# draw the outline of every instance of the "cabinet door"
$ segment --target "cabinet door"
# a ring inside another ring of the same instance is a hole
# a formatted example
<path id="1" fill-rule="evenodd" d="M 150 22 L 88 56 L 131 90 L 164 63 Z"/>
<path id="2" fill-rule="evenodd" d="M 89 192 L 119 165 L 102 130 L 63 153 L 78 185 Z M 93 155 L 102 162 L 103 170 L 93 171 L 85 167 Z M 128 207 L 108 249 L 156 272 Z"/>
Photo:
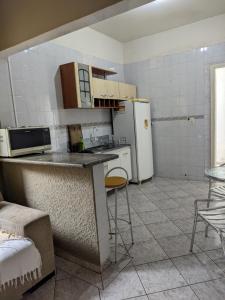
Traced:
<path id="1" fill-rule="evenodd" d="M 130 180 L 132 179 L 132 175 L 131 160 L 131 153 L 130 148 L 127 147 L 127 148 L 122 149 L 120 153 L 120 155 L 121 167 L 122 167 L 127 171 L 128 175 L 128 179 Z"/>
<path id="2" fill-rule="evenodd" d="M 80 107 L 83 108 L 91 108 L 92 106 L 92 97 L 91 80 L 91 76 L 90 67 L 87 65 L 78 63 L 77 65 L 77 69 L 79 85 L 78 85 L 80 100 Z"/>
<path id="3" fill-rule="evenodd" d="M 124 83 L 120 82 L 118 83 L 119 87 L 119 95 L 120 99 L 127 100 L 128 100 L 127 85 Z"/>
<path id="4" fill-rule="evenodd" d="M 128 177 L 130 181 L 132 178 L 131 158 L 131 152 L 130 147 L 125 147 L 123 148 L 105 152 L 107 154 L 116 154 L 120 157 L 118 159 L 112 160 L 104 164 L 104 168 L 105 174 L 111 169 L 115 167 L 123 167 L 128 173 Z M 116 170 L 111 173 L 110 172 L 110 176 L 120 176 L 125 177 L 125 175 L 124 171 L 120 170 Z M 106 165 L 107 163 L 107 167 Z"/>
<path id="5" fill-rule="evenodd" d="M 106 84 L 105 85 L 106 80 L 101 79 L 97 78 L 93 78 L 92 80 L 93 96 L 94 98 L 105 99 L 107 95 Z"/>
<path id="6" fill-rule="evenodd" d="M 131 99 L 136 98 L 136 86 L 120 82 L 119 83 L 119 93 L 120 99 L 127 100 Z"/>
<path id="7" fill-rule="evenodd" d="M 61 82 L 64 107 L 65 109 L 76 108 L 90 108 L 93 106 L 92 99 L 92 90 L 91 86 L 92 80 L 91 70 L 90 66 L 84 64 L 72 63 L 66 63 L 68 64 L 61 65 L 60 68 Z"/>
<path id="8" fill-rule="evenodd" d="M 77 108 L 80 106 L 79 89 L 79 85 L 77 84 L 78 80 L 78 75 L 76 71 L 76 64 L 74 63 L 69 63 L 61 65 L 60 64 L 60 69 L 61 81 L 63 100 L 64 108 L 67 109 L 73 108 Z"/>
<path id="9" fill-rule="evenodd" d="M 129 99 L 132 99 L 136 98 L 136 86 L 134 85 L 127 85 L 128 95 Z"/>
<path id="10" fill-rule="evenodd" d="M 105 82 L 106 88 L 107 99 L 119 99 L 119 86 L 117 81 L 106 80 Z"/>

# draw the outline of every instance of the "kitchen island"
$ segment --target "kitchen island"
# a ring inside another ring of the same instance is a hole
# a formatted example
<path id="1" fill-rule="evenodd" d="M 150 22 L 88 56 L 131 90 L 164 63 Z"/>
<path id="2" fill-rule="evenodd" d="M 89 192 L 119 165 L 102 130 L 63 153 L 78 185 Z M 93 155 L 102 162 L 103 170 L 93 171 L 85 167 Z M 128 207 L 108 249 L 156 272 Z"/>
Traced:
<path id="1" fill-rule="evenodd" d="M 67 153 L 51 153 L 49 154 L 37 155 L 15 158 L 1 158 L 0 160 L 4 193 L 7 200 L 18 204 L 35 208 L 47 212 L 50 216 L 53 231 L 56 254 L 65 258 L 71 260 L 95 271 L 100 272 L 107 266 L 109 255 L 108 224 L 106 206 L 106 197 L 104 185 L 104 172 L 103 163 L 117 158 L 119 156 L 112 154 L 90 154 L 84 153 L 80 154 L 76 153 L 71 154 Z"/>

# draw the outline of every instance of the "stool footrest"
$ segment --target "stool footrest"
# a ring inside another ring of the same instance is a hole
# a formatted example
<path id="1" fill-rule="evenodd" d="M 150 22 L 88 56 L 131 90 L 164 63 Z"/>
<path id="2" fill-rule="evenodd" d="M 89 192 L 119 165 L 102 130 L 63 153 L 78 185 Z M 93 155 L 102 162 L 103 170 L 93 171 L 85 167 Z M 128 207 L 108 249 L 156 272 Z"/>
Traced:
<path id="1" fill-rule="evenodd" d="M 118 218 L 116 219 L 127 223 L 131 225 L 131 222 L 129 220 L 121 219 L 123 218 Z M 110 220 L 114 220 L 112 217 Z"/>

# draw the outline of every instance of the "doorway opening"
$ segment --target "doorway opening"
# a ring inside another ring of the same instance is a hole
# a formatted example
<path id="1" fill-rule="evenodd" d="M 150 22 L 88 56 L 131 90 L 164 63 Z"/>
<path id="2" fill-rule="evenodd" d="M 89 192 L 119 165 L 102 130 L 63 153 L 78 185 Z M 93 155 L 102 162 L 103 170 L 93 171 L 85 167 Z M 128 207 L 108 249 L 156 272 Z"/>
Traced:
<path id="1" fill-rule="evenodd" d="M 212 88 L 211 101 L 211 167 L 219 166 L 220 165 L 225 164 L 225 62 L 224 64 L 214 65 L 211 68 L 211 84 Z"/>

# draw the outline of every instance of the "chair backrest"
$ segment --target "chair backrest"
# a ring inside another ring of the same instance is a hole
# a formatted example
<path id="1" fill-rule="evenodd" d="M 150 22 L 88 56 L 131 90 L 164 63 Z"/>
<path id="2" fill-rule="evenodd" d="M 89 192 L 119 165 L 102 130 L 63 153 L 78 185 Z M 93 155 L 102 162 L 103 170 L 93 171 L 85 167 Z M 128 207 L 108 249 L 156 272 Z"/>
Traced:
<path id="1" fill-rule="evenodd" d="M 121 170 L 125 173 L 127 182 L 129 181 L 129 179 L 128 172 L 126 171 L 127 170 L 122 167 L 115 167 L 111 169 L 106 173 L 105 177 L 109 177 L 108 176 L 112 171 L 117 170 Z"/>

